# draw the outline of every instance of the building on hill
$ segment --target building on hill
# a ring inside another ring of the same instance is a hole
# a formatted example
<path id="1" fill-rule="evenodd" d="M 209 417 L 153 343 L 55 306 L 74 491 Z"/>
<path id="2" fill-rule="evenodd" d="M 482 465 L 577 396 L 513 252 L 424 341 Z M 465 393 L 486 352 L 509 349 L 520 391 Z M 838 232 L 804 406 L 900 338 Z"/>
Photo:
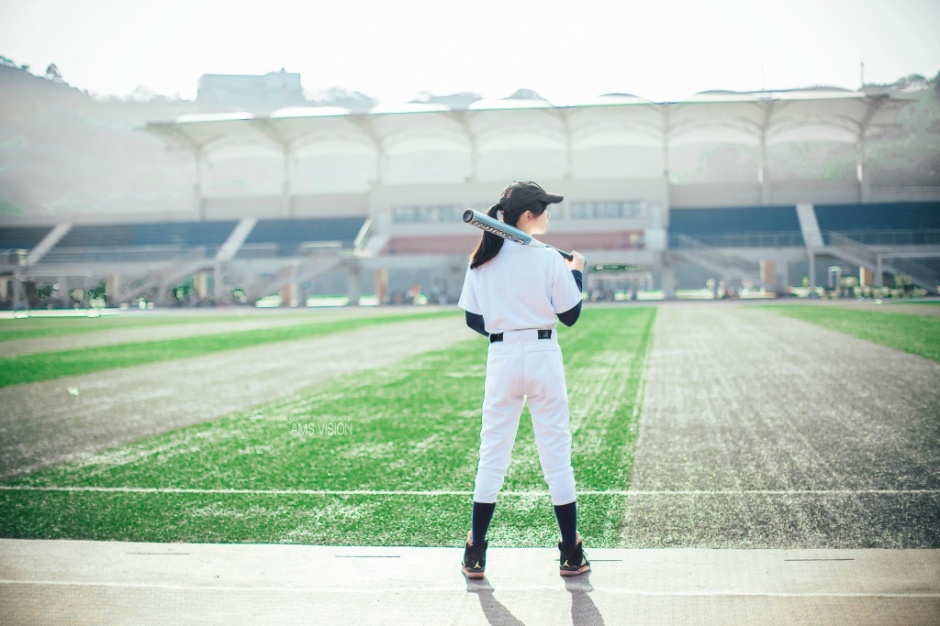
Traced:
<path id="1" fill-rule="evenodd" d="M 197 96 L 197 103 L 211 105 L 215 104 L 240 106 L 249 111 L 258 112 L 265 110 L 273 110 L 283 107 L 302 105 L 306 102 L 299 73 L 289 73 L 283 68 L 278 72 L 270 72 L 264 75 L 241 75 L 205 74 L 199 80 Z"/>

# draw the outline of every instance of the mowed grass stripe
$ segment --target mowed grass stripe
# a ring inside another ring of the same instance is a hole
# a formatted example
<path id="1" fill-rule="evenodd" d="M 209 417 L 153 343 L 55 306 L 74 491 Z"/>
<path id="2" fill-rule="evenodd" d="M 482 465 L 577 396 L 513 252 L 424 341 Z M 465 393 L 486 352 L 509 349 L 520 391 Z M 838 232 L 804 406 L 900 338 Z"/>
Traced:
<path id="1" fill-rule="evenodd" d="M 244 315 L 157 315 L 151 316 L 147 313 L 133 313 L 115 316 L 62 318 L 32 318 L 5 320 L 0 320 L 0 342 L 15 340 L 55 337 L 128 329 L 156 327 L 198 323 L 233 323 L 261 319 L 265 313 L 253 311 Z M 289 318 L 299 320 L 312 317 L 308 312 L 294 314 L 278 314 L 277 319 Z"/>
<path id="2" fill-rule="evenodd" d="M 884 311 L 868 311 L 835 306 L 815 305 L 785 305 L 761 308 L 770 311 L 796 319 L 812 323 L 835 331 L 940 362 L 940 316 L 924 315 Z"/>
<path id="3" fill-rule="evenodd" d="M 444 496 L 428 499 L 409 496 L 295 495 L 233 495 L 45 492 L 39 493 L 0 492 L 0 537 L 26 539 L 79 538 L 87 540 L 118 541 L 228 543 L 280 543 L 361 546 L 460 546 L 469 528 L 471 502 L 465 495 Z M 488 537 L 491 546 L 522 547 L 554 547 L 559 535 L 548 494 L 541 496 L 501 496 Z M 584 496 L 579 499 L 579 529 L 594 548 L 617 547 L 617 537 L 611 533 L 603 512 L 621 506 L 619 496 Z"/>
<path id="4" fill-rule="evenodd" d="M 486 341 L 474 337 L 442 351 L 424 354 L 393 368 L 347 376 L 294 397 L 103 453 L 81 463 L 51 469 L 11 483 L 44 486 L 78 486 L 194 489 L 468 491 L 472 488 L 477 463 Z M 563 331 L 575 439 L 574 463 L 579 485 L 587 491 L 625 488 L 628 484 L 637 429 L 635 403 L 655 308 L 586 310 L 577 326 Z M 538 491 L 544 494 L 503 498 L 497 514 L 512 545 L 525 545 L 556 533 L 528 416 L 523 417 L 505 490 L 512 492 Z M 399 496 L 379 495 L 306 496 L 280 501 L 283 514 L 291 517 L 290 502 L 361 502 L 367 510 L 384 509 L 388 498 L 405 503 L 398 514 L 409 519 L 389 523 L 408 526 L 413 515 L 423 519 L 429 506 L 439 513 L 431 527 L 409 538 L 410 545 L 441 545 L 449 499 L 458 503 L 460 527 L 467 525 L 468 496 L 440 496 L 444 503 Z M 623 497 L 591 495 L 601 506 L 583 514 L 596 521 L 592 534 L 616 542 Z M 228 494 L 176 494 L 186 502 L 216 502 L 230 508 L 229 497 L 267 503 L 256 511 L 258 516 L 270 516 L 268 495 Z M 70 516 L 51 505 L 48 509 L 40 502 L 62 502 L 41 492 L 29 494 L 3 492 L 22 506 L 35 496 L 30 515 Z M 391 544 L 396 533 L 368 524 L 371 530 L 350 543 Z M 348 516 L 361 515 L 342 507 L 321 511 L 318 518 L 325 527 L 341 525 Z M 112 506 L 111 494 L 87 492 L 73 496 L 86 499 L 82 507 Z M 74 529 L 51 536 L 81 538 L 99 535 L 64 521 L 56 527 Z M 223 540 L 193 528 L 193 533 L 170 540 L 205 541 Z M 526 530 L 530 519 L 546 516 L 539 529 Z M 226 541 L 251 541 L 251 535 L 234 534 Z M 172 524 L 186 524 L 184 508 Z M 134 526 L 136 513 L 128 510 L 128 520 Z M 169 494 L 148 494 L 163 502 Z M 123 538 L 132 531 L 115 529 Z M 141 531 L 140 540 L 154 535 Z"/>
<path id="5" fill-rule="evenodd" d="M 282 489 L 278 490 L 236 489 L 154 488 L 123 487 L 57 486 L 45 486 L 0 484 L 0 491 L 115 492 L 140 493 L 189 493 L 213 495 L 235 494 L 258 495 L 356 495 L 381 496 L 402 495 L 430 498 L 453 495 L 471 496 L 473 490 L 445 490 L 423 491 L 391 490 L 336 490 Z M 852 495 L 856 494 L 907 495 L 940 494 L 940 489 L 781 489 L 665 490 L 590 490 L 578 489 L 580 495 L 643 496 L 655 496 L 659 497 L 680 496 L 777 495 Z M 548 497 L 550 493 L 547 489 L 528 491 L 514 491 L 503 489 L 499 495 Z"/>
<path id="6" fill-rule="evenodd" d="M 471 338 L 443 350 L 426 353 L 392 368 L 351 374 L 293 396 L 238 413 L 99 454 L 81 464 L 49 470 L 24 479 L 30 484 L 199 488 L 432 490 L 471 486 L 476 466 L 487 342 L 455 322 L 455 332 L 466 332 Z M 592 480 L 591 475 L 609 476 L 620 463 L 620 454 L 630 437 L 639 368 L 587 368 L 586 363 L 620 361 L 610 355 L 626 352 L 640 361 L 655 309 L 590 311 L 562 340 L 566 353 L 576 468 L 585 465 L 579 480 L 585 488 L 623 488 L 627 482 L 622 473 L 619 480 Z M 524 490 L 545 488 L 527 410 L 522 417 L 505 489 Z M 623 379 L 634 380 L 634 385 L 624 386 Z M 612 460 L 597 457 L 607 452 Z M 634 337 L 634 344 L 620 338 Z"/>
<path id="7" fill-rule="evenodd" d="M 173 339 L 108 345 L 52 352 L 47 352 L 0 358 L 0 388 L 12 385 L 37 382 L 68 376 L 87 374 L 108 370 L 198 356 L 275 342 L 305 339 L 331 333 L 347 331 L 368 326 L 416 319 L 416 313 L 395 315 L 359 317 L 328 321 L 311 318 L 310 322 L 289 326 L 185 337 Z M 455 314 L 451 312 L 420 313 L 430 318 Z"/>
<path id="8" fill-rule="evenodd" d="M 477 437 L 486 343 L 481 337 L 453 344 L 449 350 L 430 352 L 401 362 L 395 367 L 350 374 L 277 401 L 95 455 L 84 462 L 44 471 L 23 479 L 30 484 L 112 486 L 277 489 L 285 488 L 348 489 L 425 489 L 434 482 L 435 469 L 471 464 L 477 448 L 472 442 Z M 454 319 L 455 332 L 461 332 L 462 320 Z M 454 450 L 461 450 L 465 459 L 453 459 Z"/>

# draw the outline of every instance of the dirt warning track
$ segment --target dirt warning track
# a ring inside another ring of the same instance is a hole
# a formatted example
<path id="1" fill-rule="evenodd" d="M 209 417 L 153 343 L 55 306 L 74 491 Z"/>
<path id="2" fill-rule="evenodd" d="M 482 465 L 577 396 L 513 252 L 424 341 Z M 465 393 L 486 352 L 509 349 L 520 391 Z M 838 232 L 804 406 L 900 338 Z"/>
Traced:
<path id="1" fill-rule="evenodd" d="M 782 548 L 940 548 L 940 364 L 763 310 L 679 304 L 659 307 L 647 369 L 641 428 L 631 489 L 645 493 L 629 496 L 622 531 L 625 545 L 641 547 Z"/>

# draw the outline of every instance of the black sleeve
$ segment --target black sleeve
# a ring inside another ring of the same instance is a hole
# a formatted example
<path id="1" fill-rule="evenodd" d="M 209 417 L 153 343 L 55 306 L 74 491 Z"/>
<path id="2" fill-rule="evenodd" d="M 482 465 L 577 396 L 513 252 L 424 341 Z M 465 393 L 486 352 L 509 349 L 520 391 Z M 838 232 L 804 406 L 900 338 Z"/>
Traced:
<path id="1" fill-rule="evenodd" d="M 559 320 L 568 327 L 573 326 L 578 319 L 581 311 L 582 303 L 580 300 L 573 308 L 558 315 Z M 572 270 L 572 274 L 580 291 L 583 291 L 582 285 L 583 281 L 583 273 L 577 270 Z"/>
<path id="2" fill-rule="evenodd" d="M 465 320 L 468 327 L 486 337 L 489 336 L 485 329 L 484 319 L 482 315 L 472 313 L 468 311 L 465 314 Z"/>

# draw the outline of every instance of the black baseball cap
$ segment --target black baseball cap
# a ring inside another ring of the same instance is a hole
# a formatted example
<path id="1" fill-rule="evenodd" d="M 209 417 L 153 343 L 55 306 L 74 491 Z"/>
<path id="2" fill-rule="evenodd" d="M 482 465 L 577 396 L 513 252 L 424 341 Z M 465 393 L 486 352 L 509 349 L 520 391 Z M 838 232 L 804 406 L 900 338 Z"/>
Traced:
<path id="1" fill-rule="evenodd" d="M 538 201 L 544 202 L 548 204 L 557 203 L 563 201 L 563 196 L 548 193 L 539 185 L 532 181 L 514 181 L 503 190 L 500 201 L 505 210 L 510 210 L 515 209 L 520 210 L 528 205 Z"/>

